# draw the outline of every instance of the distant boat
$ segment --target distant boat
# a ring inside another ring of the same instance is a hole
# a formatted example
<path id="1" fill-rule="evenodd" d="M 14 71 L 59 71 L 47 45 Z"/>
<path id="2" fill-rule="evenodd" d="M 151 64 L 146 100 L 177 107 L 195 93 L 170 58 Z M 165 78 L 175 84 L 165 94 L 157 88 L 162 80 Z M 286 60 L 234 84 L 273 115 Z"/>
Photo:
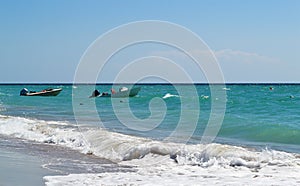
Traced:
<path id="1" fill-rule="evenodd" d="M 105 92 L 100 94 L 100 93 L 98 94 L 99 91 L 95 90 L 90 98 L 93 97 L 103 97 L 120 98 L 129 97 L 133 97 L 137 95 L 141 89 L 141 87 L 137 87 L 135 88 L 129 89 L 125 87 L 121 87 L 123 88 L 120 88 L 118 92 L 116 92 L 113 90 L 112 89 L 112 93 L 105 93 Z"/>
<path id="2" fill-rule="evenodd" d="M 28 91 L 28 89 L 24 88 L 20 91 L 20 96 L 57 96 L 62 90 L 62 88 L 57 88 L 55 89 L 51 88 L 45 89 L 41 91 L 38 92 L 34 91 Z"/>

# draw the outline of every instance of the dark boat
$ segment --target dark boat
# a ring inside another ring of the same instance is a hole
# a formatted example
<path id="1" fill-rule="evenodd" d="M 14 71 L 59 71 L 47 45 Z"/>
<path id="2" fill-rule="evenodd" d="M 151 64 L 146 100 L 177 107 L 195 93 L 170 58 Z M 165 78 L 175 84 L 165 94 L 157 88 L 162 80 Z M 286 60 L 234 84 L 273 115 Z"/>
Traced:
<path id="1" fill-rule="evenodd" d="M 28 89 L 24 88 L 20 91 L 20 96 L 57 96 L 62 90 L 62 88 L 57 88 L 55 89 L 51 88 L 45 89 L 41 91 L 38 92 L 34 91 L 28 91 Z"/>

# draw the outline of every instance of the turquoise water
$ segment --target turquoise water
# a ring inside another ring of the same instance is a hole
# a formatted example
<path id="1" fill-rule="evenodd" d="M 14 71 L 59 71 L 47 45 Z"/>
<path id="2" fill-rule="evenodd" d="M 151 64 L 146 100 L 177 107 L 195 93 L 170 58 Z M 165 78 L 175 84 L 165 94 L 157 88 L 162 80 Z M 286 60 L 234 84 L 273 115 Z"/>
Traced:
<path id="1" fill-rule="evenodd" d="M 210 116 L 212 99 L 209 87 L 208 85 L 195 85 L 198 94 L 195 98 L 191 93 L 193 85 L 178 85 L 181 89 L 186 90 L 180 95 L 174 86 L 170 85 L 134 85 L 142 88 L 138 96 L 128 99 L 117 99 L 117 106 L 121 108 L 128 103 L 135 117 L 141 120 L 148 119 L 151 115 L 149 104 L 153 98 L 159 98 L 164 104 L 158 103 L 153 106 L 154 110 L 165 114 L 163 121 L 151 130 L 134 130 L 118 120 L 115 114 L 110 98 L 101 98 L 89 99 L 88 97 L 95 86 L 79 85 L 75 87 L 71 85 L 0 85 L 0 115 L 14 116 L 41 120 L 76 123 L 74 116 L 72 98 L 73 90 L 79 91 L 79 102 L 75 102 L 76 108 L 80 108 L 81 118 L 80 124 L 88 125 L 91 127 L 104 127 L 108 130 L 131 135 L 161 140 L 166 138 L 171 135 L 178 125 L 181 111 L 184 110 L 193 117 L 193 113 L 200 111 L 196 128 L 188 143 L 199 143 Z M 215 141 L 217 142 L 264 148 L 265 147 L 295 152 L 300 152 L 300 85 L 296 85 L 274 84 L 270 85 L 264 84 L 235 84 L 231 85 L 226 85 L 226 89 L 219 91 L 225 91 L 227 96 L 226 103 L 226 110 L 222 126 Z M 31 90 L 41 90 L 50 87 L 60 87 L 64 90 L 56 97 L 27 97 L 19 96 L 19 91 L 25 87 Z M 188 118 L 184 120 L 184 127 L 179 130 L 179 138 L 185 135 L 185 130 L 192 126 L 192 120 Z M 101 125 L 96 117 L 95 119 L 91 111 L 94 103 L 102 123 Z M 96 87 L 101 92 L 111 90 L 111 85 L 97 85 Z M 125 119 L 128 113 L 120 109 L 120 113 Z M 200 104 L 200 109 L 194 107 L 196 101 Z M 184 98 L 185 104 L 180 103 Z M 121 86 L 113 86 L 117 89 Z M 168 109 L 164 110 L 164 105 Z"/>

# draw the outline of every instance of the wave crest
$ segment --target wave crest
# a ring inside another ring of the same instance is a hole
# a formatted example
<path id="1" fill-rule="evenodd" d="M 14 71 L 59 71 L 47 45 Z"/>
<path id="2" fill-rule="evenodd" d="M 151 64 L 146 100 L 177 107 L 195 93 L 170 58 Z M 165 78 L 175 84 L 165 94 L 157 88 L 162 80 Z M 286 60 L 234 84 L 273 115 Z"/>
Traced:
<path id="1" fill-rule="evenodd" d="M 161 98 L 165 99 L 173 97 L 181 97 L 178 95 L 173 95 L 169 93 L 166 94 Z"/>
<path id="2" fill-rule="evenodd" d="M 190 145 L 160 141 L 156 141 L 145 138 L 126 135 L 108 131 L 103 129 L 89 128 L 79 128 L 83 131 L 79 130 L 77 126 L 65 123 L 29 119 L 17 117 L 4 116 L 0 116 L 0 134 L 36 141 L 43 143 L 50 143 L 64 146 L 83 152 L 81 153 L 91 154 L 117 162 L 143 158 L 147 155 L 152 154 L 174 160 L 177 164 L 186 165 L 195 165 L 203 167 L 208 167 L 216 165 L 224 167 L 229 166 L 233 167 L 238 166 L 243 166 L 249 168 L 260 168 L 265 165 L 294 166 L 300 166 L 300 162 L 299 155 L 278 151 L 266 149 L 262 151 L 257 151 L 251 150 L 241 147 L 214 143 L 210 144 L 204 144 Z"/>

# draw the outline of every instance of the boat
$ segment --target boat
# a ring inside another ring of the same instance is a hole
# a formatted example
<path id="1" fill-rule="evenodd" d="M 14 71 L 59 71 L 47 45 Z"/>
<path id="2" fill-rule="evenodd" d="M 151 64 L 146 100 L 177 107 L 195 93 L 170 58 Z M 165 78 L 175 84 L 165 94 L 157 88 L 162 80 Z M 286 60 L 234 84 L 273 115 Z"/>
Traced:
<path id="1" fill-rule="evenodd" d="M 24 88 L 20 91 L 20 96 L 57 96 L 62 90 L 62 88 L 51 88 L 45 89 L 41 91 L 38 92 L 34 91 L 28 91 L 28 89 Z"/>
<path id="2" fill-rule="evenodd" d="M 103 97 L 120 98 L 129 97 L 133 97 L 137 95 L 141 89 L 141 87 L 135 87 L 137 88 L 128 89 L 127 87 L 124 87 L 120 88 L 118 92 L 117 92 L 112 89 L 111 92 L 113 93 L 107 93 L 105 92 L 98 95 L 94 93 L 97 91 L 96 89 L 90 97 Z"/>

